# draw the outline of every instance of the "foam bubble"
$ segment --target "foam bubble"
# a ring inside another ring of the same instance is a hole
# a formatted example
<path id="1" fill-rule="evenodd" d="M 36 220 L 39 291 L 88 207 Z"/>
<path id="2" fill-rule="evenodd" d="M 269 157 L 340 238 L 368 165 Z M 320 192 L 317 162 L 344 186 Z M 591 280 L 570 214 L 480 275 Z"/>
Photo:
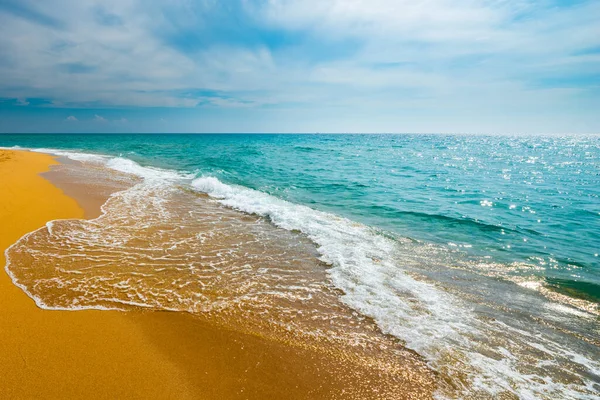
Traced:
<path id="1" fill-rule="evenodd" d="M 155 181 L 171 181 L 184 178 L 186 176 L 175 171 L 151 167 L 145 167 L 129 159 L 120 157 L 119 157 L 109 159 L 106 163 L 107 167 L 120 172 L 140 177 L 146 180 Z"/>
<path id="2" fill-rule="evenodd" d="M 510 338 L 501 344 L 481 350 L 489 338 L 507 337 L 506 328 L 481 322 L 471 310 L 473 305 L 418 277 L 414 276 L 403 269 L 404 259 L 396 241 L 378 230 L 333 214 L 319 211 L 283 200 L 262 192 L 239 186 L 228 185 L 213 177 L 201 177 L 191 181 L 191 187 L 210 196 L 222 204 L 237 210 L 267 218 L 275 225 L 288 230 L 302 232 L 316 244 L 322 260 L 330 265 L 329 274 L 334 285 L 344 292 L 342 299 L 347 305 L 374 319 L 382 331 L 400 338 L 409 347 L 427 358 L 435 369 L 452 380 L 452 385 L 466 391 L 476 390 L 498 395 L 507 392 L 522 398 L 540 398 L 549 394 L 558 397 L 586 398 L 579 390 L 556 382 L 541 373 L 524 374 L 522 361 L 516 356 L 522 348 L 514 349 L 503 347 L 512 342 Z M 154 203 L 166 222 L 169 218 L 168 210 L 161 203 L 160 192 L 147 191 L 145 187 L 160 185 L 170 187 L 192 177 L 179 172 L 143 166 L 124 157 L 111 157 L 49 149 L 36 149 L 40 151 L 64 156 L 77 161 L 99 163 L 113 170 L 141 177 L 145 182 L 121 194 L 124 199 L 131 197 L 129 204 L 137 204 L 139 199 L 148 199 Z M 559 344 L 537 336 L 537 341 L 558 354 Z M 598 365 L 588 359 L 586 367 L 591 371 Z M 517 334 L 527 338 L 528 332 Z M 145 210 L 140 209 L 140 221 Z"/>
<path id="3" fill-rule="evenodd" d="M 231 186 L 224 184 L 216 178 L 212 177 L 204 177 L 196 179 L 192 182 L 192 187 L 201 192 L 208 194 L 212 197 L 223 199 L 233 195 L 234 190 Z"/>
<path id="4" fill-rule="evenodd" d="M 330 273 L 336 285 L 345 291 L 344 300 L 353 307 L 377 319 L 384 331 L 396 334 L 411 344 L 413 348 L 423 348 L 429 340 L 422 340 L 431 334 L 438 338 L 447 337 L 460 338 L 454 325 L 463 323 L 469 316 L 460 312 L 461 308 L 450 295 L 432 285 L 412 278 L 394 264 L 395 242 L 372 228 L 335 215 L 315 210 L 305 206 L 294 204 L 255 190 L 224 184 L 214 177 L 202 177 L 192 181 L 192 187 L 217 199 L 223 204 L 238 210 L 267 217 L 276 225 L 288 230 L 301 231 L 317 244 L 323 260 L 333 266 Z"/>
<path id="5" fill-rule="evenodd" d="M 67 158 L 71 160 L 87 163 L 98 164 L 122 173 L 136 176 L 153 182 L 164 181 L 171 181 L 181 179 L 191 179 L 194 175 L 181 173 L 173 170 L 168 170 L 159 168 L 142 166 L 136 162 L 127 158 L 121 157 L 114 157 L 98 154 L 83 153 L 74 151 L 45 148 L 36 148 L 31 151 L 55 155 Z"/>
<path id="6" fill-rule="evenodd" d="M 436 370 L 451 379 L 453 387 L 475 395 L 511 393 L 522 398 L 540 398 L 549 393 L 585 398 L 577 388 L 570 384 L 558 384 L 543 372 L 524 374 L 520 372 L 523 360 L 516 356 L 528 346 L 526 342 L 513 340 L 504 334 L 505 329 L 478 319 L 470 310 L 471 306 L 440 288 L 410 275 L 402 269 L 402 256 L 398 254 L 397 243 L 377 230 L 341 217 L 292 203 L 249 188 L 225 184 L 213 177 L 201 177 L 192 182 L 192 187 L 211 196 L 221 203 L 234 209 L 268 218 L 276 225 L 288 230 L 300 231 L 316 243 L 323 260 L 332 266 L 329 272 L 334 285 L 343 290 L 342 300 L 349 306 L 374 319 L 382 330 L 403 340 L 407 346 L 425 356 Z M 497 344 L 486 343 L 489 336 L 498 338 Z M 542 380 L 551 385 L 552 391 L 538 382 Z M 553 342 L 542 338 L 547 345 L 560 346 Z M 509 351 L 505 346 L 520 346 Z M 479 351 L 486 346 L 486 354 Z M 524 338 L 531 336 L 526 332 Z"/>
<path id="7" fill-rule="evenodd" d="M 33 149 L 28 149 L 31 151 L 41 153 L 50 154 L 67 158 L 74 161 L 94 163 L 95 164 L 104 164 L 108 161 L 110 157 L 102 155 L 96 154 L 84 153 L 73 151 L 69 151 L 56 149 L 44 148 L 35 148 Z"/>

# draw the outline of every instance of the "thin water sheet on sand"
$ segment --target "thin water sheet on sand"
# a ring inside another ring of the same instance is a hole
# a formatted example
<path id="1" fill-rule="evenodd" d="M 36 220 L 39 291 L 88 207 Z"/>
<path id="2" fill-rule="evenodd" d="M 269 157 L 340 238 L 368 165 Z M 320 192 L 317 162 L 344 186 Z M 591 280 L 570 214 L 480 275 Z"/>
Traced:
<path id="1" fill-rule="evenodd" d="M 64 309 L 103 308 L 165 310 L 190 313 L 198 321 L 300 349 L 315 351 L 337 361 L 328 368 L 336 376 L 367 385 L 371 372 L 383 379 L 373 386 L 380 397 L 412 396 L 409 381 L 422 391 L 435 384 L 438 396 L 469 398 L 593 398 L 600 382 L 594 315 L 584 309 L 553 303 L 539 293 L 480 271 L 506 268 L 486 261 L 476 265 L 439 246 L 403 238 L 341 217 L 295 204 L 249 188 L 226 184 L 213 177 L 142 166 L 124 158 L 60 152 L 84 164 L 68 163 L 55 171 L 67 184 L 66 193 L 110 193 L 110 185 L 126 190 L 116 191 L 103 206 L 104 214 L 92 221 L 57 221 L 23 239 L 10 250 L 15 279 L 42 307 Z M 418 352 L 438 374 L 436 380 L 418 356 L 405 350 L 401 343 Z M 81 182 L 93 182 L 85 191 Z"/>
<path id="2" fill-rule="evenodd" d="M 263 355 L 237 379 L 245 381 L 246 395 L 259 398 L 284 390 L 288 396 L 301 398 L 309 393 L 311 397 L 334 398 L 344 392 L 344 398 L 408 398 L 429 396 L 434 383 L 433 376 L 420 359 L 400 346 L 395 339 L 380 334 L 373 322 L 362 318 L 338 301 L 336 291 L 327 282 L 324 266 L 317 258 L 312 244 L 295 234 L 276 229 L 264 221 L 229 210 L 196 193 L 143 185 L 135 189 L 138 178 L 86 168 L 70 163 L 54 169 L 49 177 L 84 204 L 91 204 L 112 192 L 101 216 L 94 220 L 67 220 L 55 221 L 23 238 L 7 252 L 10 258 L 8 268 L 15 282 L 44 308 L 71 310 L 92 308 L 129 310 L 137 319 L 141 309 L 184 311 L 194 315 L 190 324 L 199 331 L 193 334 L 190 327 L 175 335 L 186 340 L 199 340 L 207 329 L 228 332 L 224 337 L 231 337 Z M 229 382 L 238 369 L 234 360 L 230 372 L 224 371 L 223 382 Z M 292 386 L 285 389 L 266 379 L 275 377 Z M 246 360 L 250 354 L 228 351 L 230 357 Z M 176 348 L 172 355 L 181 366 L 181 355 Z M 289 374 L 274 371 L 274 364 L 288 370 Z M 187 371 L 191 366 L 188 354 L 182 366 Z M 314 387 L 305 387 L 309 380 L 315 382 Z M 166 335 L 153 333 L 154 338 Z M 190 347 L 198 350 L 197 342 Z"/>

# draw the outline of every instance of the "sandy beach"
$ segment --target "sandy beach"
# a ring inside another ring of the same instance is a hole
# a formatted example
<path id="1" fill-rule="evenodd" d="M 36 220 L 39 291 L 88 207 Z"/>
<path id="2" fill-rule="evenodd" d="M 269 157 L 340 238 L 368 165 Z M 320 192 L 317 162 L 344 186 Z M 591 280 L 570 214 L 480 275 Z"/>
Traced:
<path id="1" fill-rule="evenodd" d="M 39 309 L 32 300 L 13 284 L 4 270 L 0 277 L 0 352 L 2 356 L 0 398 L 80 398 L 90 396 L 101 398 L 187 397 L 190 393 L 181 372 L 173 362 L 156 350 L 150 341 L 141 333 L 138 325 L 127 316 L 114 312 L 89 311 L 75 312 L 53 312 Z M 0 179 L 2 183 L 2 195 L 0 199 L 0 246 L 2 250 L 0 261 L 4 266 L 4 250 L 23 235 L 40 227 L 50 220 L 83 217 L 84 212 L 73 199 L 68 197 L 38 174 L 47 171 L 50 166 L 56 163 L 51 156 L 26 152 L 1 151 L 0 156 Z M 149 385 L 148 382 L 163 381 L 163 385 Z"/>
<path id="2" fill-rule="evenodd" d="M 241 1 L 173 0 L 0 0 L 0 399 L 150 399 L 283 400 L 490 399 L 513 400 L 600 399 L 600 117 L 600 0 L 536 1 L 245 0 Z"/>
<path id="3" fill-rule="evenodd" d="M 36 398 L 225 398 L 324 398 L 430 398 L 435 384 L 432 376 L 420 368 L 408 364 L 401 376 L 393 376 L 365 366 L 355 365 L 345 357 L 327 354 L 319 349 L 301 348 L 210 325 L 185 313 L 141 311 L 52 311 L 40 309 L 3 271 L 0 278 L 0 352 L 2 359 L 0 366 L 0 397 L 9 399 Z M 43 226 L 50 220 L 98 216 L 101 196 L 84 199 L 86 190 L 58 181 L 62 190 L 40 175 L 58 162 L 49 155 L 20 151 L 1 151 L 0 156 L 0 247 L 3 251 L 25 234 Z M 80 199 L 69 198 L 65 193 L 75 196 L 79 193 Z M 340 362 L 351 363 L 341 370 Z M 6 263 L 2 252 L 0 264 Z"/>

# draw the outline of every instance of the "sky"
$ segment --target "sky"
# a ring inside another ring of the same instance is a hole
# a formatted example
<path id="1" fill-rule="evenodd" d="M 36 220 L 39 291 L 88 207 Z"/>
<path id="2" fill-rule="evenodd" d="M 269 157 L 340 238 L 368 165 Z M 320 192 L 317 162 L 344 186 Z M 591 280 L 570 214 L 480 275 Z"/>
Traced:
<path id="1" fill-rule="evenodd" d="M 600 1 L 532 0 L 249 0 L 0 0 L 0 132 L 296 132 L 485 133 L 529 134 L 534 133 L 600 133 Z"/>

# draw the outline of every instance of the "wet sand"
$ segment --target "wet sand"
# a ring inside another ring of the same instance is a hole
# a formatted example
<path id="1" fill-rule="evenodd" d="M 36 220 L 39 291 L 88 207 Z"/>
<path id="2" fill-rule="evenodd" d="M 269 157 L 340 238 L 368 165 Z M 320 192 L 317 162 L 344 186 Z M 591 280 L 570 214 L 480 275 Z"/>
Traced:
<path id="1" fill-rule="evenodd" d="M 185 313 L 141 311 L 43 311 L 2 273 L 0 279 L 0 377 L 0 398 L 192 398 L 247 399 L 312 398 L 316 399 L 377 398 L 430 398 L 434 385 L 433 375 L 419 365 L 409 365 L 398 374 L 354 364 L 345 357 L 325 352 L 320 349 L 302 348 L 214 326 Z M 94 190 L 88 182 L 69 182 L 52 173 L 44 175 L 56 183 L 58 188 L 40 175 L 57 162 L 47 155 L 17 151 L 0 151 L 0 248 L 5 249 L 26 233 L 37 229 L 52 219 L 95 217 L 109 190 Z M 6 262 L 2 253 L 0 265 Z"/>

